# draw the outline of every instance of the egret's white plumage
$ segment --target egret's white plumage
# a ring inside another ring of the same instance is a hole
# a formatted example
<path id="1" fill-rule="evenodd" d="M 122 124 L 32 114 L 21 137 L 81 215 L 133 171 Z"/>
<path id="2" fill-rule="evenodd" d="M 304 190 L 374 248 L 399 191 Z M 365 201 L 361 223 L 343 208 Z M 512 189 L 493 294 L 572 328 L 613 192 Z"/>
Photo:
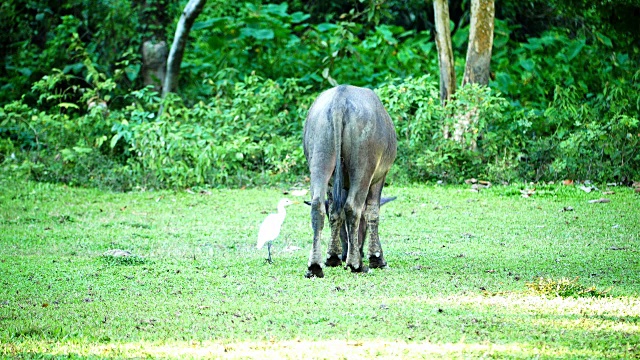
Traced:
<path id="1" fill-rule="evenodd" d="M 285 207 L 294 203 L 290 200 L 285 198 L 280 200 L 277 207 L 278 211 L 277 213 L 268 215 L 263 222 L 260 227 L 258 236 L 257 247 L 259 250 L 263 247 L 265 243 L 268 245 L 269 257 L 269 262 L 271 262 L 270 247 L 272 241 L 278 237 L 280 230 L 286 215 Z"/>

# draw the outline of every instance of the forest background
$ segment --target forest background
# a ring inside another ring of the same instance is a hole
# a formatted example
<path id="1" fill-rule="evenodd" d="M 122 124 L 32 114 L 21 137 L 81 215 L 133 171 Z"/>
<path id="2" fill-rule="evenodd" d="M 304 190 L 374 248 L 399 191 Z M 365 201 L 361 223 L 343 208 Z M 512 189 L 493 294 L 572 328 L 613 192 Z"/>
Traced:
<path id="1" fill-rule="evenodd" d="M 432 1 L 350 0 L 207 2 L 191 29 L 174 92 L 163 98 L 160 88 L 152 85 L 159 75 L 150 70 L 150 49 L 162 43 L 170 45 L 186 1 L 152 0 L 88 1 L 7 0 L 0 4 L 0 168 L 11 177 L 122 190 L 141 188 L 228 187 L 303 183 L 307 170 L 301 144 L 302 130 L 307 110 L 319 92 L 337 83 L 369 87 L 377 91 L 396 125 L 399 153 L 388 182 L 459 182 L 472 177 L 498 182 L 579 180 L 583 181 L 629 183 L 640 178 L 640 6 L 636 0 L 569 0 L 496 2 L 489 86 L 463 85 L 446 101 L 440 101 L 438 52 L 435 41 L 434 8 Z M 462 79 L 469 36 L 470 0 L 449 0 L 451 40 L 457 79 Z M 465 125 L 463 137 L 455 142 L 445 134 L 462 121 Z"/>

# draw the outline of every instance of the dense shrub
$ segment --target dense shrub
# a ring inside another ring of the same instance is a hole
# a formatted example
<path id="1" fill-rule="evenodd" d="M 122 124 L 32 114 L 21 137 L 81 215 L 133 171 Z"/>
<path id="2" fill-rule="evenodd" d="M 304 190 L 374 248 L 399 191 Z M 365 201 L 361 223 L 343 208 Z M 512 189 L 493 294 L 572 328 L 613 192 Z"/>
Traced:
<path id="1" fill-rule="evenodd" d="M 0 88 L 0 160 L 3 173 L 79 185 L 127 189 L 137 187 L 239 186 L 300 181 L 307 175 L 301 144 L 303 122 L 307 109 L 320 91 L 339 82 L 375 88 L 393 119 L 399 140 L 398 158 L 388 181 L 416 181 L 441 180 L 458 182 L 472 176 L 497 181 L 554 181 L 562 179 L 627 182 L 640 179 L 640 80 L 638 43 L 611 28 L 592 8 L 587 18 L 598 20 L 599 28 L 575 25 L 559 28 L 547 25 L 532 35 L 512 24 L 514 19 L 496 20 L 492 69 L 494 77 L 489 87 L 464 86 L 444 106 L 438 98 L 438 71 L 436 51 L 430 31 L 405 30 L 383 15 L 397 10 L 398 1 L 373 9 L 361 4 L 356 11 L 322 18 L 291 10 L 286 4 L 262 4 L 259 0 L 208 7 L 195 25 L 182 67 L 178 93 L 163 100 L 151 89 L 140 89 L 139 29 L 147 35 L 160 24 L 139 24 L 139 15 L 154 8 L 143 4 L 168 5 L 164 0 L 115 2 L 98 1 L 95 14 L 84 14 L 68 7 L 72 4 L 89 4 L 84 0 L 75 0 L 56 7 L 36 2 L 23 9 L 13 0 L 1 6 L 28 28 L 15 32 L 15 41 L 8 46 L 0 79 L 8 83 Z M 469 30 L 463 22 L 457 24 L 453 40 L 457 71 L 461 73 Z M 105 15 L 108 26 L 101 27 L 99 14 Z M 132 24 L 114 21 L 131 17 Z M 42 38 L 29 37 L 42 31 Z"/>
<path id="2" fill-rule="evenodd" d="M 211 99 L 208 103 L 201 102 L 188 109 L 175 95 L 165 101 L 165 110 L 160 119 L 155 119 L 156 107 L 145 108 L 140 105 L 131 105 L 119 116 L 122 120 L 115 125 L 116 133 L 112 141 L 114 146 L 123 140 L 131 156 L 128 163 L 138 174 L 147 174 L 146 178 L 160 186 L 183 187 L 194 185 L 223 186 L 240 186 L 289 180 L 303 173 L 305 166 L 300 137 L 306 111 L 312 101 L 307 97 L 299 95 L 307 92 L 294 81 L 286 81 L 281 84 L 272 80 L 266 80 L 254 75 L 246 77 L 243 82 L 216 87 L 215 92 L 223 95 Z"/>

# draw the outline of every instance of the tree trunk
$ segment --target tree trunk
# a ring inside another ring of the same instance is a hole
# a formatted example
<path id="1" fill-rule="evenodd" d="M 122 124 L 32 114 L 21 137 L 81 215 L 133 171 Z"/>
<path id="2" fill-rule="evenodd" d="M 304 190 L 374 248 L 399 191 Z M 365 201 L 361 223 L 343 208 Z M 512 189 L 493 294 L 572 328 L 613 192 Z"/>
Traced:
<path id="1" fill-rule="evenodd" d="M 168 50 L 166 41 L 155 42 L 152 40 L 148 40 L 143 43 L 142 52 L 143 67 L 142 68 L 144 85 L 147 86 L 152 85 L 155 91 L 161 91 L 163 81 L 165 77 Z"/>
<path id="2" fill-rule="evenodd" d="M 436 37 L 435 37 L 438 55 L 440 74 L 440 98 L 442 103 L 445 104 L 456 90 L 456 78 L 454 66 L 454 61 L 452 49 L 449 12 L 448 4 L 448 0 L 433 0 L 434 10 L 434 14 L 436 29 Z"/>
<path id="3" fill-rule="evenodd" d="M 165 76 L 162 92 L 163 99 L 167 94 L 173 90 L 178 79 L 181 62 L 184 54 L 185 47 L 191 27 L 198 16 L 202 11 L 207 0 L 189 0 L 183 12 L 177 25 L 175 36 L 171 47 L 167 61 L 167 70 Z"/>
<path id="4" fill-rule="evenodd" d="M 486 86 L 489 82 L 490 76 L 490 64 L 493 41 L 494 17 L 495 9 L 494 4 L 494 0 L 471 0 L 471 14 L 469 40 L 464 75 L 462 85 L 473 83 Z M 479 113 L 477 104 L 470 104 L 464 112 L 460 112 L 454 119 L 453 132 L 452 136 L 453 140 L 462 143 L 468 138 L 464 135 L 470 132 L 473 134 L 478 130 L 477 127 Z M 470 136 L 469 148 L 475 151 L 477 148 L 477 140 L 479 135 Z"/>
<path id="5" fill-rule="evenodd" d="M 471 14 L 469 40 L 467 53 L 465 70 L 462 85 L 469 83 L 475 83 L 487 86 L 490 78 L 490 63 L 493 43 L 494 21 L 494 15 L 495 11 L 494 0 L 471 0 Z"/>
<path id="6" fill-rule="evenodd" d="M 175 0 L 131 0 L 132 6 L 137 9 L 138 17 L 139 21 L 136 25 L 136 31 L 142 35 L 142 44 L 141 49 L 142 61 L 141 76 L 144 86 L 152 86 L 155 91 L 161 92 L 166 70 L 166 64 L 168 52 L 168 48 L 166 36 L 166 27 L 174 21 L 170 9 L 177 7 L 170 3 Z"/>

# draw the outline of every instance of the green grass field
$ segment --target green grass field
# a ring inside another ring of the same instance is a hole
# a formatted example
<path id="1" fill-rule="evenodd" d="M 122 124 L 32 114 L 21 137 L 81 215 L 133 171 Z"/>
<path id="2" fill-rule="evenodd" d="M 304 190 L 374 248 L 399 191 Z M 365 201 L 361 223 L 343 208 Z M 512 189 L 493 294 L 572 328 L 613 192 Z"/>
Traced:
<path id="1" fill-rule="evenodd" d="M 8 358 L 121 358 L 126 357 L 347 359 L 362 358 L 640 358 L 640 197 L 629 188 L 611 188 L 616 194 L 586 193 L 573 186 L 540 186 L 530 198 L 523 198 L 518 186 L 496 186 L 474 194 L 466 187 L 435 186 L 387 187 L 383 193 L 399 198 L 382 208 L 380 234 L 389 268 L 356 275 L 341 268 L 327 268 L 323 279 L 304 279 L 311 242 L 310 211 L 304 204 L 290 206 L 280 237 L 274 242 L 274 264 L 266 263 L 266 249 L 255 250 L 258 227 L 267 214 L 273 212 L 283 190 L 269 189 L 115 193 L 30 182 L 14 182 L 0 179 L 0 356 Z M 104 256 L 112 248 L 131 251 L 131 258 Z M 603 196 L 612 200 L 607 203 L 588 203 Z"/>

